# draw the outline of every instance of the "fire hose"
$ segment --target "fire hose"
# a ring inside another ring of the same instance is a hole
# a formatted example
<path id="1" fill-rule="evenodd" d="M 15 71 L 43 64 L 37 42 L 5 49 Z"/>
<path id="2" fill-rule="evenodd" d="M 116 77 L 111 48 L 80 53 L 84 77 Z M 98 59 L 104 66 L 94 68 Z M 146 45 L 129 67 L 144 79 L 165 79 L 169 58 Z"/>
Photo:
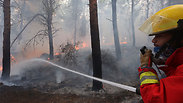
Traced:
<path id="1" fill-rule="evenodd" d="M 45 62 L 57 67 L 64 70 L 77 74 L 85 77 L 91 79 L 99 81 L 113 86 L 123 89 L 133 92 L 139 94 L 138 90 L 134 87 L 121 84 L 110 81 L 95 77 L 81 73 L 67 68 L 61 66 L 46 60 L 40 59 L 35 59 L 37 60 Z"/>

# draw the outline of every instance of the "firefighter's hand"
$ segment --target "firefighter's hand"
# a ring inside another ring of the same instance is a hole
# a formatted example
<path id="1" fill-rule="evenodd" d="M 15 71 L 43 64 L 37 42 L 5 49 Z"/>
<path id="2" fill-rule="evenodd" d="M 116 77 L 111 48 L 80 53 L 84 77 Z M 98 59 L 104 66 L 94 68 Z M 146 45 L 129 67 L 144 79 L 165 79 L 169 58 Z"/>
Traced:
<path id="1" fill-rule="evenodd" d="M 152 55 L 152 51 L 150 49 L 146 49 L 148 50 L 145 50 L 145 54 L 143 55 L 144 54 L 140 54 L 140 63 L 141 63 L 140 67 L 152 67 L 152 60 L 151 59 Z"/>

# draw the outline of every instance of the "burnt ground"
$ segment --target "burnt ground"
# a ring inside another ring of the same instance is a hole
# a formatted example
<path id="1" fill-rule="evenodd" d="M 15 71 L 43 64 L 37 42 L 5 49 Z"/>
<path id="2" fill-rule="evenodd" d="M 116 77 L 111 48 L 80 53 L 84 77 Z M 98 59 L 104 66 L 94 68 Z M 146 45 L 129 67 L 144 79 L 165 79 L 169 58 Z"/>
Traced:
<path id="1" fill-rule="evenodd" d="M 114 93 L 109 93 L 91 92 L 86 95 L 84 95 L 73 93 L 69 93 L 59 94 L 61 93 L 42 92 L 38 90 L 31 88 L 26 88 L 19 86 L 6 86 L 1 84 L 0 89 L 0 103 L 137 103 L 138 100 L 139 102 L 139 97 L 135 94 L 128 91 L 122 91 Z"/>
<path id="2" fill-rule="evenodd" d="M 115 87 L 109 85 L 103 84 L 104 89 L 98 92 L 95 92 L 91 90 L 92 84 L 92 80 L 77 75 L 69 72 L 64 71 L 49 64 L 39 61 L 30 60 L 23 62 L 13 68 L 12 71 L 15 75 L 11 77 L 10 84 L 3 83 L 7 85 L 0 84 L 0 103 L 137 103 L 141 97 L 131 92 Z M 105 54 L 108 56 L 102 56 L 109 58 L 104 58 L 103 71 L 103 78 L 106 80 L 112 81 L 117 83 L 124 84 L 135 87 L 138 85 L 136 77 L 136 68 L 137 68 L 135 64 L 137 60 L 133 58 L 137 56 L 129 57 L 118 63 L 115 62 L 109 54 Z M 87 64 L 87 59 L 83 58 L 87 56 L 78 56 L 84 59 L 79 59 L 80 64 L 76 66 L 71 66 L 67 68 L 69 68 L 80 72 L 85 74 L 92 75 L 90 67 L 90 63 Z M 61 63 L 56 59 L 54 62 L 60 65 Z M 21 72 L 16 74 L 15 69 Z M 137 54 L 133 52 L 129 54 Z M 128 51 L 132 52 L 131 50 L 127 50 Z"/>
<path id="3" fill-rule="evenodd" d="M 103 84 L 103 90 L 96 92 L 92 91 L 92 80 L 87 80 L 86 78 L 75 76 L 71 78 L 67 78 L 58 83 L 57 83 L 52 70 L 44 68 L 45 71 L 37 72 L 40 69 L 36 69 L 36 72 L 33 68 L 31 71 L 26 71 L 25 75 L 22 75 L 20 79 L 20 77 L 12 76 L 9 82 L 10 83 L 5 82 L 6 85 L 1 84 L 0 87 L 0 103 L 137 103 L 141 97 L 135 94 L 135 93 L 112 86 L 111 85 Z M 134 83 L 130 81 L 131 82 L 122 82 L 120 83 L 124 84 L 135 87 Z M 68 76 L 69 74 L 65 75 Z"/>

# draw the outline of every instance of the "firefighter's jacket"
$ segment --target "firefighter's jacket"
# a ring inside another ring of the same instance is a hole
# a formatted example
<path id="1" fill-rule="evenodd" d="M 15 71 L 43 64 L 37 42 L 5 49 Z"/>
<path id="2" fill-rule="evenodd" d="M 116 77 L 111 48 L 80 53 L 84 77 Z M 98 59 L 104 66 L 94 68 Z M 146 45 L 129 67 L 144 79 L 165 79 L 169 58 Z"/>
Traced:
<path id="1" fill-rule="evenodd" d="M 167 59 L 167 60 L 164 67 L 160 68 L 160 69 L 164 71 L 167 76 L 167 77 L 160 80 L 159 79 L 159 83 L 154 83 L 144 84 L 140 86 L 140 91 L 142 98 L 144 102 L 145 103 L 183 103 L 183 47 L 178 49 Z"/>

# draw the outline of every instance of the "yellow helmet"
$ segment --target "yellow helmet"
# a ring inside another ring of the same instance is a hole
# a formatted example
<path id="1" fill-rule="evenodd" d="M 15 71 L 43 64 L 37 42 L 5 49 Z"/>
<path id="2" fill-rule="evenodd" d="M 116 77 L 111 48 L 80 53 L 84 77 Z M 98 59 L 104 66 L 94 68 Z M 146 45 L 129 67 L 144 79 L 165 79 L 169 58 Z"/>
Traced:
<path id="1" fill-rule="evenodd" d="M 164 32 L 174 29 L 176 29 L 178 26 L 177 22 L 181 19 L 183 19 L 183 4 L 181 5 L 175 5 L 167 7 L 159 11 L 145 21 L 145 23 L 138 29 L 145 33 L 150 35 L 154 35 Z"/>

